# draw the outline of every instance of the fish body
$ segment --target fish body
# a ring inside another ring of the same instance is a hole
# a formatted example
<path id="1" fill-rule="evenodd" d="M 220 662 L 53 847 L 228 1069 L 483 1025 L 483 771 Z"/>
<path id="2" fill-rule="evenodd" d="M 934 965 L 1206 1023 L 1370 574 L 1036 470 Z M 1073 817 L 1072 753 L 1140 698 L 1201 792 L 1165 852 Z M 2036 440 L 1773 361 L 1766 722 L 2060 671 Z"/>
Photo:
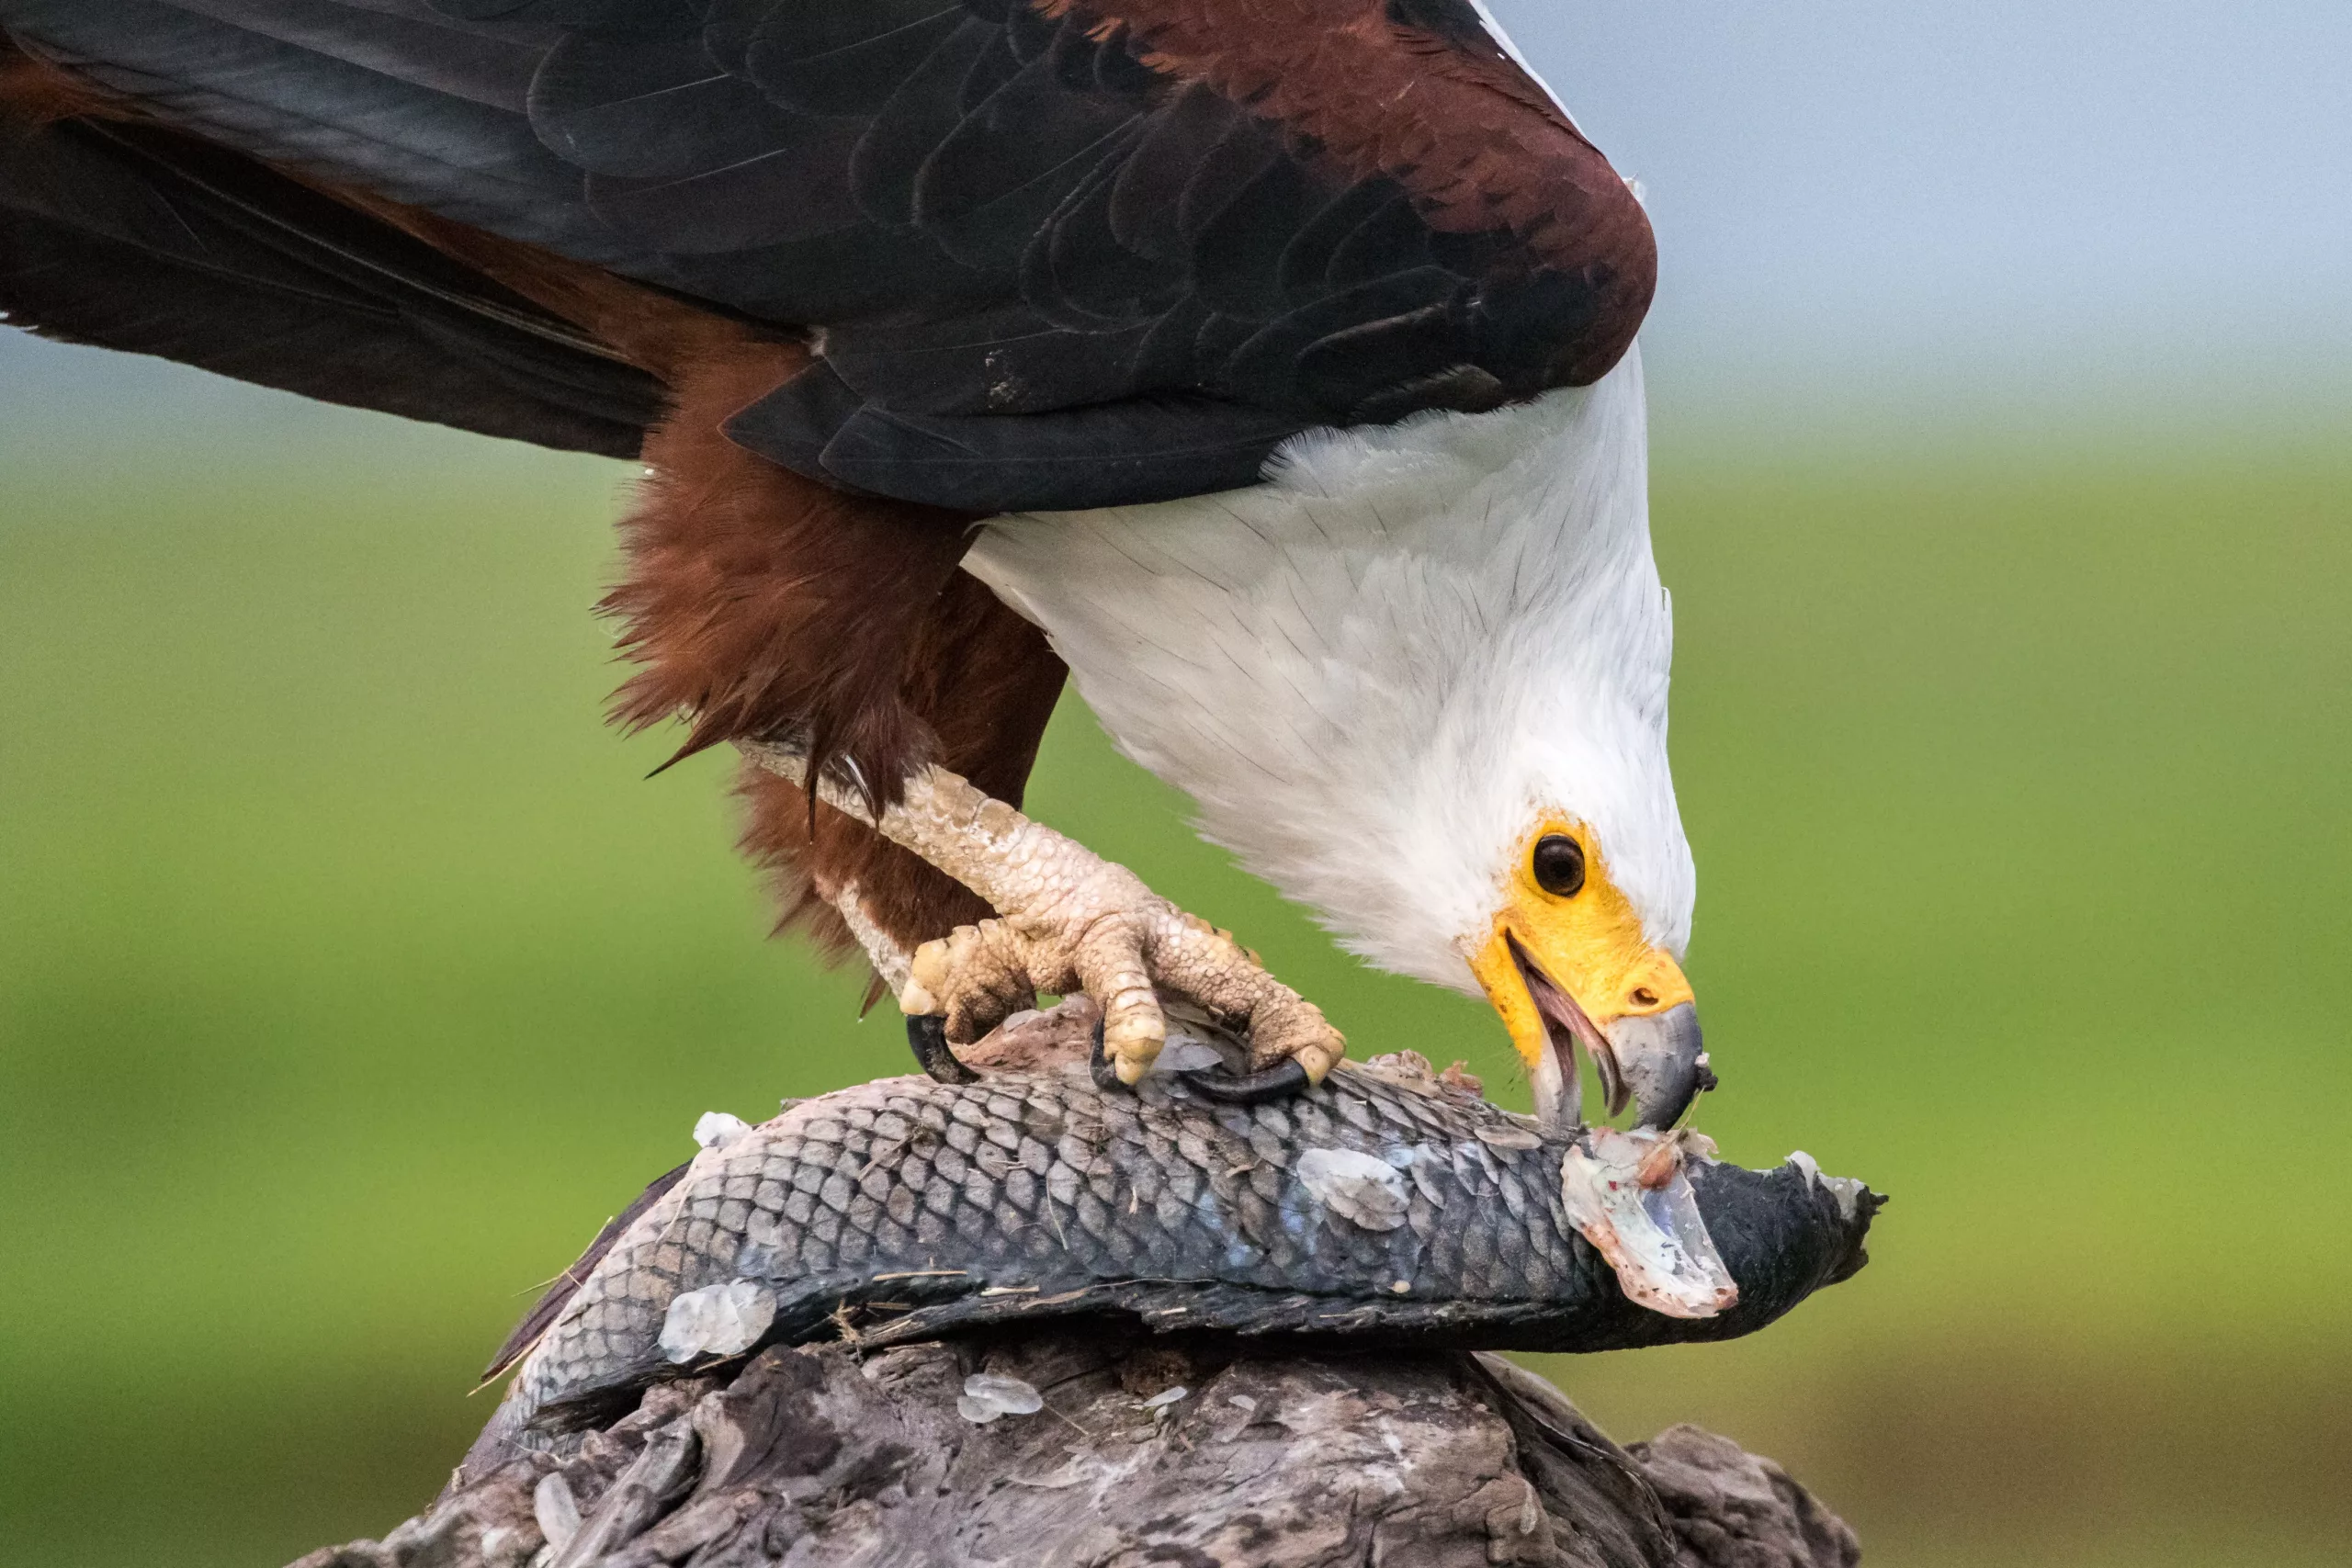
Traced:
<path id="1" fill-rule="evenodd" d="M 1798 1163 L 1759 1172 L 1697 1157 L 1685 1161 L 1691 1194 L 1738 1292 L 1736 1304 L 1705 1319 L 1669 1317 L 1634 1304 L 1563 1204 L 1563 1172 L 1577 1140 L 1425 1077 L 1344 1066 L 1322 1087 L 1291 1100 L 1242 1107 L 1208 1100 L 1171 1075 L 1148 1077 L 1136 1093 L 1102 1093 L 1082 1068 L 994 1073 L 968 1085 L 910 1077 L 877 1081 L 807 1100 L 702 1154 L 609 1244 L 526 1353 L 504 1414 L 511 1427 L 572 1425 L 648 1384 L 743 1354 L 757 1345 L 851 1336 L 892 1344 L 962 1327 L 1082 1314 L 1126 1314 L 1157 1330 L 1200 1329 L 1466 1349 L 1600 1350 L 1747 1334 L 1859 1267 L 1876 1198 Z"/>

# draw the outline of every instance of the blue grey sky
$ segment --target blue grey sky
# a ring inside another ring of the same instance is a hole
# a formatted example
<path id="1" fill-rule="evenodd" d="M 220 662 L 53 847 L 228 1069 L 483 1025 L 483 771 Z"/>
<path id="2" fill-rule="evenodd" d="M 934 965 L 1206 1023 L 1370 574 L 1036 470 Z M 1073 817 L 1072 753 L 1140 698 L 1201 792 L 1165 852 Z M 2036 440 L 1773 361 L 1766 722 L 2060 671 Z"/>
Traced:
<path id="1" fill-rule="evenodd" d="M 2176 419 L 2277 409 L 2352 410 L 2352 2 L 2338 0 L 1491 0 L 1491 6 L 1618 167 L 1641 179 L 1663 243 L 1662 294 L 1645 335 L 1659 403 L 1746 424 L 1801 428 L 1856 418 L 2000 423 L 2144 411 Z M 281 411 L 279 402 L 77 351 L 51 350 L 0 330 L 0 452 L 93 399 L 127 416 L 151 404 L 175 419 Z"/>
<path id="2" fill-rule="evenodd" d="M 1491 0 L 1491 8 L 1619 169 L 1641 180 L 1662 244 L 1662 293 L 1646 336 L 1670 397 L 1679 379 L 1736 396 L 1770 391 L 1785 378 L 1833 400 L 1886 386 L 2047 404 L 2118 400 L 2192 408 L 2202 396 L 2259 403 L 2270 389 L 2352 389 L 2352 3 L 2324 0 Z"/>

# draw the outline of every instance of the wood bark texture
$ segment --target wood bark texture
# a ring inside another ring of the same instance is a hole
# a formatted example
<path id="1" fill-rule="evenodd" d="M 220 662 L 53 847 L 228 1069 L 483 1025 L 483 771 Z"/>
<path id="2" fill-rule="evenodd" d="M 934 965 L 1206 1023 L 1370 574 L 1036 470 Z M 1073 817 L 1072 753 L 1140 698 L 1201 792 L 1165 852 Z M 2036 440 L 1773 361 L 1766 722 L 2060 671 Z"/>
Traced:
<path id="1" fill-rule="evenodd" d="M 1092 1325 L 860 1352 L 843 1344 L 767 1349 L 730 1374 L 659 1385 L 613 1425 L 453 1481 L 432 1509 L 376 1541 L 320 1550 L 293 1568 L 863 1568 L 1001 1564 L 1031 1568 L 1449 1568 L 1512 1563 L 1555 1568 L 1850 1568 L 1860 1557 L 1853 1533 L 1774 1464 L 1690 1426 L 1621 1450 L 1547 1383 L 1495 1356 L 1454 1354 L 1303 1355 L 1218 1338 L 1175 1340 Z M 1043 1394 L 1044 1409 L 977 1425 L 957 1410 L 967 1377 L 978 1371 L 1021 1379 Z"/>

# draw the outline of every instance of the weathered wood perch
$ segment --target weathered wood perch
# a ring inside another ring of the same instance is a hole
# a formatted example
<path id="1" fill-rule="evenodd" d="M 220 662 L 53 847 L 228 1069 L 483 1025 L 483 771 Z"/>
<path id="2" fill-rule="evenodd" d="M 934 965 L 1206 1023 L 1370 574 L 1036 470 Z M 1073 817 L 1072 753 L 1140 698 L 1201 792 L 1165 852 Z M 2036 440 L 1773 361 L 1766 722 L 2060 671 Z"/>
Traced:
<path id="1" fill-rule="evenodd" d="M 294 1568 L 811 1568 L 1002 1564 L 1031 1568 L 1462 1568 L 1499 1562 L 1567 1568 L 1846 1568 L 1860 1560 L 1854 1535 L 1773 1463 L 1689 1426 L 1621 1450 L 1542 1381 L 1493 1356 L 1437 1353 L 1310 1357 L 1220 1336 L 1156 1337 L 1122 1325 L 1086 1322 L 861 1352 L 843 1344 L 766 1349 L 736 1371 L 654 1386 L 632 1413 L 548 1454 L 529 1454 L 454 1483 L 432 1509 L 378 1541 L 320 1550 Z M 1043 1392 L 1045 1408 L 978 1426 L 957 1411 L 967 1376 L 979 1371 L 1017 1377 Z"/>
<path id="2" fill-rule="evenodd" d="M 1654 1134 L 1638 1159 L 1602 1160 L 1624 1135 L 1550 1126 L 1504 1112 L 1410 1055 L 1341 1068 L 1298 1098 L 1235 1107 L 1162 1077 L 1105 1094 L 1080 1061 L 1001 1068 L 973 1082 L 888 1078 L 790 1105 L 758 1128 L 728 1120 L 697 1130 L 706 1148 L 614 1223 L 520 1327 L 497 1364 L 519 1366 L 506 1398 L 434 1509 L 377 1542 L 313 1553 L 299 1568 L 811 1568 L 870 1564 L 1225 1568 L 1520 1563 L 1574 1568 L 1843 1568 L 1860 1559 L 1851 1534 L 1775 1467 L 1689 1427 L 1620 1450 L 1544 1382 L 1467 1348 L 1615 1348 L 1749 1333 L 1861 1266 L 1876 1196 L 1798 1161 L 1758 1172 L 1720 1162 L 1704 1141 Z M 1737 1285 L 1729 1303 L 1637 1304 L 1623 1281 L 1650 1265 L 1618 1226 L 1667 1224 L 1682 1269 L 1699 1247 Z M 1589 1201 L 1605 1239 L 1634 1262 L 1611 1262 L 1569 1209 Z"/>

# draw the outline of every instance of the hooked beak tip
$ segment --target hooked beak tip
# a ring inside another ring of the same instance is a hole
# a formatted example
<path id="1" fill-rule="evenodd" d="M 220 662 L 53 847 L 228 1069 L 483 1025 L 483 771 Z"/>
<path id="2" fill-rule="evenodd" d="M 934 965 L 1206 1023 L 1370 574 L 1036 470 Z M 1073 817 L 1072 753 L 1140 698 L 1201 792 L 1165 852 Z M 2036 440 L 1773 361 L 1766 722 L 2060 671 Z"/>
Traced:
<path id="1" fill-rule="evenodd" d="M 1594 1063 L 1609 1115 L 1616 1116 L 1632 1105 L 1636 1128 L 1666 1129 L 1680 1118 L 1699 1093 L 1715 1088 L 1694 1002 L 1683 1002 L 1656 1013 L 1622 1016 L 1600 1026 L 1510 933 L 1505 932 L 1508 952 L 1543 1024 L 1540 1057 L 1530 1064 L 1536 1094 L 1538 1118 L 1550 1125 L 1581 1125 L 1574 1050 L 1580 1045 Z"/>
<path id="2" fill-rule="evenodd" d="M 1602 1028 L 1616 1079 L 1604 1066 L 1603 1082 L 1610 1087 L 1612 1113 L 1629 1102 L 1634 1107 L 1636 1127 L 1662 1129 L 1674 1125 L 1699 1094 L 1716 1086 L 1693 1002 L 1684 1002 L 1657 1014 L 1621 1017 Z"/>

